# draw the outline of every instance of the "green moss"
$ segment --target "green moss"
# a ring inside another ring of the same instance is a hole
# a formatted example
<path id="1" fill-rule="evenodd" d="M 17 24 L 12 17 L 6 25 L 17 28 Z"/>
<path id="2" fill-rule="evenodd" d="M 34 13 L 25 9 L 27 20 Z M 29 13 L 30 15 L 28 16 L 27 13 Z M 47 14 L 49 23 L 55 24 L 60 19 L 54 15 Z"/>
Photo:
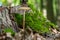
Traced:
<path id="1" fill-rule="evenodd" d="M 32 11 L 29 13 L 27 11 L 26 14 L 25 13 L 26 17 L 25 17 L 26 19 L 25 19 L 25 24 L 27 29 L 27 26 L 29 26 L 32 30 L 38 32 L 38 33 L 48 33 L 48 32 L 51 32 L 49 29 L 49 28 L 51 28 L 51 25 L 53 28 L 56 28 L 56 26 L 47 19 L 43 15 L 39 10 L 35 8 L 33 4 L 30 4 L 30 3 L 28 5 L 31 8 Z M 23 16 L 20 14 L 17 13 L 17 14 L 15 14 L 16 21 L 19 25 L 23 25 L 21 23 L 24 23 L 22 21 L 23 20 Z M 18 15 L 16 16 L 16 15 Z M 19 16 L 17 17 L 17 16 Z"/>
<path id="2" fill-rule="evenodd" d="M 4 31 L 6 33 L 10 32 L 12 34 L 10 35 L 15 35 L 15 31 L 14 33 L 13 29 L 9 28 L 5 28 Z"/>

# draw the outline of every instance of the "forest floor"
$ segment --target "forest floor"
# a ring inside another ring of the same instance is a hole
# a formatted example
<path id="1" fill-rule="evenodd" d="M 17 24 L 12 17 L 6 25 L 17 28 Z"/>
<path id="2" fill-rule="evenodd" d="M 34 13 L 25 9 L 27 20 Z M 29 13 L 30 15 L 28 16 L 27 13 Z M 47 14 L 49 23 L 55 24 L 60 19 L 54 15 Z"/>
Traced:
<path id="1" fill-rule="evenodd" d="M 23 28 L 21 31 L 15 34 L 16 35 L 12 37 L 10 33 L 7 33 L 7 37 L 3 35 L 3 37 L 1 34 L 0 39 L 1 40 L 6 40 L 4 39 L 9 40 L 25 40 L 23 39 L 28 40 L 60 40 L 60 32 L 55 29 L 52 30 L 52 33 L 48 34 L 44 34 L 42 35 L 38 33 L 33 33 L 33 31 L 29 32 L 30 31 L 26 31 L 24 34 Z M 1 38 L 1 36 L 2 36 L 2 37 Z"/>
<path id="2" fill-rule="evenodd" d="M 60 40 L 60 32 L 59 32 L 55 29 L 54 28 L 52 33 L 54 34 L 45 34 L 47 35 L 43 34 L 45 35 L 40 35 L 39 33 L 35 33 L 35 34 L 32 32 L 29 34 L 27 31 L 25 35 L 25 40 Z M 18 40 L 23 40 L 23 32 L 22 31 L 18 33 L 17 33 L 13 39 Z"/>

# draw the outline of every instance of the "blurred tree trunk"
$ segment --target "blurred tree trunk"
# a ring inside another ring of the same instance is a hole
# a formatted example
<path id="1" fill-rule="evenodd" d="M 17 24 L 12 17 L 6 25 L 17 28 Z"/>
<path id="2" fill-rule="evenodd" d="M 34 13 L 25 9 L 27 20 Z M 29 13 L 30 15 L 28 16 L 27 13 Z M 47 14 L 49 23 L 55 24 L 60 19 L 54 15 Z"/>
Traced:
<path id="1" fill-rule="evenodd" d="M 43 14 L 43 0 L 40 0 L 40 10 Z"/>
<path id="2" fill-rule="evenodd" d="M 56 16 L 56 21 L 59 15 L 59 2 L 58 1 L 60 0 L 56 0 L 57 4 L 56 3 L 57 8 L 56 6 L 56 13 L 57 11 Z"/>
<path id="3" fill-rule="evenodd" d="M 56 16 L 57 20 L 56 18 L 58 26 L 60 27 L 60 0 L 56 0 L 57 4 L 57 10 L 56 8 L 57 13 Z"/>
<path id="4" fill-rule="evenodd" d="M 47 0 L 47 16 L 48 20 L 52 21 L 51 22 L 55 23 L 54 13 L 53 8 L 53 0 Z"/>

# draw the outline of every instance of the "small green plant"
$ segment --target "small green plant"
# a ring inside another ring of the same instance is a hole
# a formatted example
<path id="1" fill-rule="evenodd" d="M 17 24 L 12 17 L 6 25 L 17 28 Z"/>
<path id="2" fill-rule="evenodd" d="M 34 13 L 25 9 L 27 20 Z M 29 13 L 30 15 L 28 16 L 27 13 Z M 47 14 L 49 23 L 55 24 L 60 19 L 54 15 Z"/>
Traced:
<path id="1" fill-rule="evenodd" d="M 12 28 L 5 28 L 4 31 L 6 33 L 11 33 L 12 36 L 16 34 L 15 33 Z"/>

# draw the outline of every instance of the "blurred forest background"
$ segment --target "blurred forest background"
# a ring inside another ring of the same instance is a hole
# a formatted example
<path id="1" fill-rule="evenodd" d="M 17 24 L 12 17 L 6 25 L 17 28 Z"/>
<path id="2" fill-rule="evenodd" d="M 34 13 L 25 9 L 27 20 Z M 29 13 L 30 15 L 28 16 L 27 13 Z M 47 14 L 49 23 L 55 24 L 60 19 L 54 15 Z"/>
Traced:
<path id="1" fill-rule="evenodd" d="M 59 12 L 60 8 L 60 4 L 59 6 L 60 2 L 59 0 L 29 0 L 33 2 L 31 3 L 33 3 L 37 6 L 35 7 L 40 10 L 46 18 L 47 18 L 52 22 L 59 25 L 60 15 L 60 10 Z M 21 0 L 13 0 L 11 7 L 12 6 L 16 6 L 21 4 L 20 1 Z M 0 0 L 0 6 L 7 6 L 8 4 L 7 0 Z"/>
<path id="2" fill-rule="evenodd" d="M 31 0 L 29 1 L 36 5 L 36 8 L 42 12 L 45 17 L 55 24 L 58 24 L 60 27 L 59 23 L 60 25 L 60 0 Z M 20 1 L 21 0 L 13 0 L 11 7 L 12 6 L 16 6 L 21 4 Z M 8 4 L 7 0 L 0 0 L 0 6 L 8 6 Z"/>

